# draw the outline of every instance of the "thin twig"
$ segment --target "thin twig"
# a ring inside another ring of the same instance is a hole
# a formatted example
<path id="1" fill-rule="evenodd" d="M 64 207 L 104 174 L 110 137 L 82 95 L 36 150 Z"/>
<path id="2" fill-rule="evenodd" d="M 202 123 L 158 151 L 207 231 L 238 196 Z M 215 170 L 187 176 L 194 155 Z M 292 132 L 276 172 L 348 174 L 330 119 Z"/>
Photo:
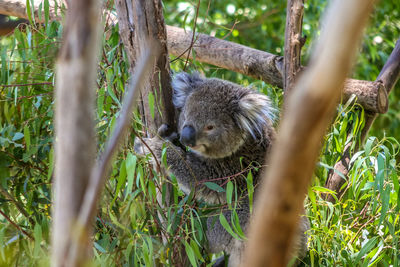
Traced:
<path id="1" fill-rule="evenodd" d="M 4 213 L 0 210 L 0 214 L 12 225 L 17 229 L 20 231 L 30 239 L 33 241 L 34 241 L 34 238 L 28 233 L 19 226 L 14 222 Z"/>
<path id="2" fill-rule="evenodd" d="M 192 39 L 188 48 L 183 54 L 187 51 L 188 51 L 188 53 L 185 64 L 183 69 L 185 72 L 188 63 L 192 47 L 193 47 L 195 40 L 196 29 L 198 16 L 199 14 L 200 4 L 201 0 L 198 0 L 197 8 L 196 10 L 196 14 L 194 20 L 193 32 Z"/>
<path id="3" fill-rule="evenodd" d="M 22 206 L 12 195 L 8 193 L 8 191 L 4 189 L 4 188 L 0 186 L 0 193 L 7 199 L 13 203 L 20 212 L 20 213 L 26 217 L 31 225 L 34 225 L 35 223 L 34 221 L 28 213 Z"/>
<path id="4" fill-rule="evenodd" d="M 18 84 L 4 85 L 0 85 L 0 86 L 4 88 L 9 87 L 18 87 L 16 86 L 21 87 L 26 86 L 41 85 L 51 85 L 54 83 L 50 82 L 42 82 L 40 83 L 34 83 L 22 84 Z"/>

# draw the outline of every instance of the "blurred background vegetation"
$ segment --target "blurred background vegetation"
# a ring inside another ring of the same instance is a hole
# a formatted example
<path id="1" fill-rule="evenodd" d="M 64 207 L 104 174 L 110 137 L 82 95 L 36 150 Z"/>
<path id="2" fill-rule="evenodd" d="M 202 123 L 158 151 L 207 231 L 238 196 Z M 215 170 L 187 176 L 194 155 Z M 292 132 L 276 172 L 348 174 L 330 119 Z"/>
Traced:
<path id="1" fill-rule="evenodd" d="M 54 69 L 57 52 L 61 44 L 62 26 L 58 21 L 41 25 L 30 25 L 0 39 L 0 266 L 47 266 L 50 248 L 49 240 L 52 208 L 51 191 L 54 164 L 53 139 L 54 88 L 55 76 Z M 354 154 L 349 179 L 344 186 L 347 193 L 334 205 L 321 199 L 328 172 L 339 158 L 346 143 L 352 140 L 358 141 L 364 121 L 364 111 L 355 103 L 343 103 L 338 106 L 337 115 L 328 131 L 306 203 L 307 212 L 311 225 L 308 256 L 304 261 L 305 266 L 399 266 L 400 256 L 399 190 L 400 88 L 399 83 L 391 92 L 389 112 L 378 117 L 362 150 Z M 164 211 L 155 202 L 156 180 L 166 178 L 149 167 L 148 159 L 137 157 L 133 150 L 134 134 L 126 138 L 124 148 L 114 161 L 112 173 L 105 189 L 97 218 L 94 239 L 94 265 L 107 266 L 167 265 L 176 266 L 184 251 L 191 265 L 209 265 L 218 255 L 206 254 L 203 221 L 211 209 L 180 192 L 174 179 L 174 203 Z M 191 1 L 169 0 L 164 2 L 165 23 L 191 30 L 196 24 L 196 31 L 283 56 L 286 9 L 285 1 L 234 0 L 230 1 Z M 129 77 L 127 60 L 118 32 L 118 25 L 105 25 L 97 83 L 97 118 L 98 150 L 102 149 L 104 142 L 112 130 L 120 107 L 125 85 Z M 375 80 L 400 35 L 400 1 L 379 1 L 363 39 L 358 58 L 351 77 L 366 80 Z M 243 75 L 194 61 L 186 67 L 186 71 L 199 70 L 209 77 L 217 77 L 233 81 L 245 86 L 249 85 L 269 95 L 278 107 L 282 101 L 282 90 Z M 318 22 L 329 1 L 321 0 L 306 1 L 303 28 L 307 40 L 303 50 L 303 64 L 306 65 L 322 27 Z M 227 223 L 226 228 L 240 239 L 241 229 L 233 221 Z M 185 64 L 184 59 L 176 59 L 170 66 L 175 71 L 181 71 Z M 132 127 L 141 132 L 140 117 L 135 113 Z M 158 210 L 164 214 L 167 224 L 164 228 L 157 215 Z M 167 244 L 163 245 L 161 238 L 162 233 L 167 239 Z M 353 133 L 348 139 L 347 132 Z"/>

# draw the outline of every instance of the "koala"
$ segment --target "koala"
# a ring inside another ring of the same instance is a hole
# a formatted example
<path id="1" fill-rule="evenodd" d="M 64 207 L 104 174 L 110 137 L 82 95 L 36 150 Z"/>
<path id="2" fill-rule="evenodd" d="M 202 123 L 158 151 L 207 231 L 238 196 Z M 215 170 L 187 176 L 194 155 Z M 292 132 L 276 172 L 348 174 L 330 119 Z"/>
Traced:
<path id="1" fill-rule="evenodd" d="M 228 179 L 234 182 L 238 191 L 237 206 L 236 210 L 242 230 L 246 233 L 248 227 L 250 215 L 249 201 L 246 180 L 247 174 L 250 170 L 253 175 L 254 197 L 256 197 L 261 176 L 261 172 L 265 165 L 265 156 L 270 149 L 275 136 L 273 125 L 275 111 L 268 97 L 251 89 L 221 79 L 201 77 L 198 73 L 190 74 L 183 72 L 176 74 L 172 82 L 173 91 L 173 103 L 179 114 L 178 127 L 178 133 L 172 138 L 161 136 L 168 140 L 156 137 L 145 141 L 160 162 L 163 144 L 166 146 L 166 160 L 168 167 L 167 172 L 175 176 L 182 191 L 187 194 L 193 191 L 196 198 L 209 204 L 227 204 L 226 193 L 213 190 L 206 186 L 205 182 L 210 181 L 219 185 L 225 189 Z M 244 249 L 244 241 L 240 241 L 231 236 L 220 223 L 217 217 L 211 216 L 207 221 L 207 230 L 208 248 L 211 253 L 217 253 L 223 251 L 230 255 L 228 266 L 238 266 L 241 262 Z M 304 233 L 309 227 L 307 218 L 302 217 L 298 237 L 293 247 L 293 255 L 300 258 L 305 256 L 307 238 Z M 135 145 L 135 150 L 141 153 L 149 152 L 144 145 Z M 232 211 L 227 209 L 221 212 L 230 223 Z M 178 138 L 181 145 L 175 145 L 172 139 Z M 220 261 L 221 266 L 226 263 Z M 163 136 L 162 129 L 159 134 Z"/>

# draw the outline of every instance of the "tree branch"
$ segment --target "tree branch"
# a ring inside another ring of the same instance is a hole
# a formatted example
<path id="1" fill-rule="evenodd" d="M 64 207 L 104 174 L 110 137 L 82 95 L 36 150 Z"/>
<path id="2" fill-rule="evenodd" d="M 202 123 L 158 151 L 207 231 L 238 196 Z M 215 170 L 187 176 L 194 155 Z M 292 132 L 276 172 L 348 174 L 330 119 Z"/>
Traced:
<path id="1" fill-rule="evenodd" d="M 140 53 L 140 43 L 144 39 L 150 37 L 157 43 L 161 50 L 161 52 L 157 58 L 157 62 L 152 75 L 148 77 L 148 82 L 146 86 L 142 91 L 142 101 L 144 106 L 141 110 L 143 111 L 142 117 L 147 129 L 149 129 L 149 135 L 155 134 L 162 123 L 166 123 L 170 126 L 172 131 L 176 128 L 175 111 L 172 101 L 172 93 L 167 42 L 167 37 L 162 10 L 162 6 L 160 1 L 135 1 L 117 0 L 116 5 L 121 37 L 131 65 L 131 70 L 135 66 L 136 58 Z M 150 112 L 149 101 L 149 94 L 152 93 L 155 99 L 154 118 Z"/>
<path id="2" fill-rule="evenodd" d="M 0 192 L 4 197 L 12 202 L 20 212 L 23 215 L 28 219 L 29 223 L 33 226 L 35 225 L 35 223 L 33 219 L 23 207 L 12 195 L 8 193 L 8 191 L 4 189 L 4 188 L 0 186 Z"/>
<path id="3" fill-rule="evenodd" d="M 111 163 L 113 157 L 120 147 L 120 144 L 126 132 L 129 127 L 132 111 L 137 105 L 137 101 L 140 91 L 145 85 L 153 67 L 153 63 L 157 57 L 160 49 L 153 43 L 148 43 L 141 59 L 137 63 L 134 74 L 128 86 L 127 91 L 121 111 L 120 116 L 118 117 L 115 129 L 112 135 L 105 145 L 105 149 L 91 172 L 89 183 L 85 194 L 79 214 L 75 235 L 80 242 L 76 242 L 69 252 L 68 260 L 69 266 L 76 266 L 79 261 L 79 255 L 86 245 L 91 243 L 90 241 L 92 225 L 97 209 L 97 204 L 102 190 L 107 179 Z"/>
<path id="4" fill-rule="evenodd" d="M 177 127 L 175 109 L 172 102 L 172 92 L 168 50 L 167 45 L 167 36 L 162 9 L 161 1 L 157 0 L 152 1 L 128 0 L 116 0 L 116 6 L 120 32 L 131 66 L 135 64 L 138 51 L 140 48 L 140 42 L 146 33 L 151 36 L 161 49 L 161 52 L 158 57 L 155 68 L 148 80 L 144 89 L 141 93 L 141 105 L 140 110 L 146 127 L 148 136 L 152 136 L 157 131 L 163 122 L 169 125 L 167 132 L 165 134 L 169 135 L 170 133 L 175 132 Z M 157 201 L 160 207 L 164 207 L 169 206 L 171 202 L 172 190 L 171 184 L 167 182 L 166 187 L 164 204 L 162 200 L 162 195 L 159 189 L 162 185 L 157 186 Z M 154 106 L 155 113 L 153 118 L 151 113 L 148 98 L 151 92 L 156 99 L 155 103 L 160 103 Z M 162 237 L 165 242 L 167 238 L 162 231 Z M 164 221 L 163 216 L 159 214 L 160 222 Z M 153 166 L 160 171 L 160 166 Z"/>
<path id="5" fill-rule="evenodd" d="M 278 56 L 270 53 L 254 49 L 241 45 L 209 36 L 204 34 L 196 34 L 195 42 L 190 57 L 191 59 L 195 53 L 196 60 L 240 73 L 263 81 L 274 86 L 283 87 L 283 57 Z M 381 88 L 372 82 L 361 81 L 368 89 L 369 94 L 361 94 L 357 87 L 360 81 L 351 79 L 347 79 L 344 86 L 343 95 L 344 99 L 349 99 L 353 93 L 357 96 L 357 102 L 367 110 L 376 113 L 383 113 L 387 112 L 388 102 Z M 168 41 L 167 43 L 169 52 L 173 55 L 187 57 L 188 52 L 187 49 L 192 46 L 191 41 L 194 33 L 180 28 L 166 25 Z M 25 11 L 26 4 L 26 0 L 4 0 L 0 5 L 0 13 L 11 15 L 23 18 L 27 18 Z M 121 38 L 126 38 L 131 35 L 125 35 L 121 33 Z M 56 15 L 53 19 L 60 19 Z"/>
<path id="6" fill-rule="evenodd" d="M 373 1 L 359 0 L 348 1 L 344 0 L 333 1 L 324 22 L 325 28 L 315 48 L 310 62 L 310 66 L 299 78 L 288 100 L 288 104 L 278 131 L 278 135 L 273 147 L 268 164 L 269 168 L 262 180 L 261 191 L 255 205 L 254 220 L 250 223 L 249 243 L 246 250 L 246 266 L 285 266 L 289 260 L 294 237 L 298 232 L 297 225 L 302 208 L 304 196 L 313 173 L 323 137 L 334 112 L 336 103 L 339 99 L 344 80 L 350 69 L 362 32 L 372 8 Z"/>
<path id="7" fill-rule="evenodd" d="M 389 94 L 398 80 L 400 76 L 400 38 L 396 43 L 395 47 L 381 71 L 377 78 L 375 83 L 382 87 L 382 91 Z M 349 164 L 351 156 L 351 148 L 354 142 L 350 142 L 345 146 L 343 154 L 340 160 L 334 165 L 334 170 L 330 171 L 328 178 L 327 178 L 325 186 L 333 191 L 337 192 L 339 198 L 344 192 L 340 189 L 346 181 L 342 176 L 347 177 L 350 168 Z M 363 143 L 371 127 L 378 114 L 369 112 L 366 115 L 366 120 L 365 125 L 361 133 L 361 143 Z M 326 200 L 334 203 L 335 199 L 332 195 L 328 194 L 324 196 Z M 355 146 L 355 152 L 360 148 L 357 143 Z M 362 93 L 362 87 L 360 87 L 360 93 Z"/>
<path id="8" fill-rule="evenodd" d="M 34 241 L 34 238 L 28 233 L 24 230 L 18 225 L 14 222 L 4 213 L 0 210 L 0 214 L 12 225 L 19 231 L 20 231 L 30 239 Z"/>
<path id="9" fill-rule="evenodd" d="M 301 49 L 303 45 L 302 38 L 302 27 L 304 8 L 304 0 L 287 0 L 287 12 L 285 34 L 284 61 L 284 79 L 283 77 L 285 99 L 287 99 L 289 92 L 293 86 L 296 76 L 301 68 Z"/>
<path id="10" fill-rule="evenodd" d="M 100 27 L 100 1 L 92 0 L 83 1 L 79 0 L 68 0 L 69 8 L 66 15 L 66 21 L 63 32 L 63 43 L 58 58 L 56 68 L 55 123 L 56 134 L 55 139 L 55 166 L 53 230 L 52 243 L 53 250 L 52 259 L 52 266 L 71 266 L 65 261 L 70 248 L 80 242 L 74 234 L 76 230 L 74 226 L 82 203 L 95 157 L 96 146 L 94 126 L 94 113 L 95 83 L 99 46 L 101 44 L 99 32 Z M 80 251 L 79 258 L 80 263 L 86 262 L 91 250 L 89 246 Z"/>

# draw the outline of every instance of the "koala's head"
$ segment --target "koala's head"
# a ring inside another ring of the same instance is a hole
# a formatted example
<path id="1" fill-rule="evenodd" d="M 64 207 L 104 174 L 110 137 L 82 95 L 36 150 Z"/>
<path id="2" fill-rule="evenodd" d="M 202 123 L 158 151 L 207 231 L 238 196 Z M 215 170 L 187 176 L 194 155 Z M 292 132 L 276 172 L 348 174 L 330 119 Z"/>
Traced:
<path id="1" fill-rule="evenodd" d="M 255 91 L 230 82 L 218 79 L 201 77 L 198 73 L 189 74 L 183 72 L 175 75 L 172 84 L 174 90 L 173 101 L 176 108 L 180 111 L 179 126 L 180 139 L 181 143 L 191 148 L 191 150 L 205 157 L 212 158 L 223 158 L 231 155 L 239 149 L 245 142 L 249 138 L 259 139 L 263 138 L 265 127 L 271 127 L 271 122 L 274 116 L 270 101 L 268 97 Z"/>

